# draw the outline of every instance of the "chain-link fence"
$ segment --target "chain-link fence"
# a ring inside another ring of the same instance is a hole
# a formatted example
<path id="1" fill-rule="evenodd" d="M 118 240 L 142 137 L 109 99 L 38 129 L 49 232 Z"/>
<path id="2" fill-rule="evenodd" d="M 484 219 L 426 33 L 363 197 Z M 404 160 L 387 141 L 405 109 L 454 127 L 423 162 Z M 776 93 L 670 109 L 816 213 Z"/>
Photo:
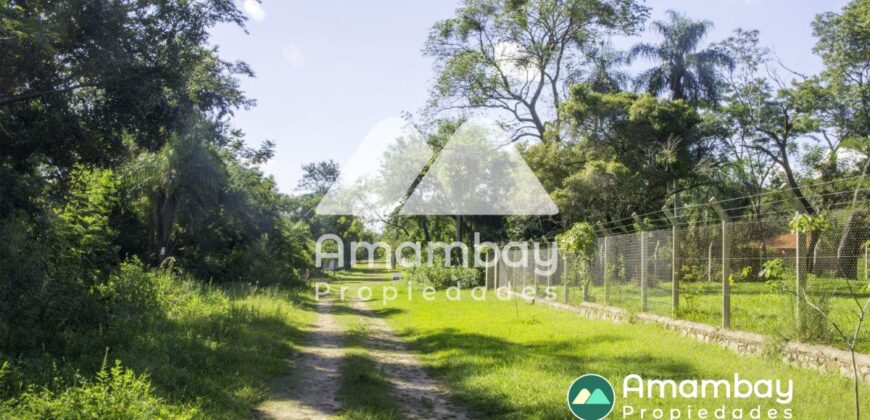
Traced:
<path id="1" fill-rule="evenodd" d="M 574 305 L 591 302 L 761 333 L 785 339 L 797 338 L 817 342 L 840 344 L 829 319 L 848 331 L 853 331 L 859 319 L 860 308 L 870 297 L 870 275 L 868 271 L 868 243 L 870 239 L 870 207 L 827 212 L 828 228 L 804 234 L 791 232 L 792 213 L 758 220 L 709 220 L 705 223 L 690 223 L 664 229 L 646 230 L 598 237 L 596 253 L 586 263 L 572 256 L 558 255 L 558 264 L 551 274 L 536 273 L 535 250 L 510 250 L 502 258 L 498 266 L 488 271 L 488 284 L 498 287 L 510 287 L 515 293 L 532 293 L 540 299 L 549 299 Z M 870 351 L 870 328 L 864 328 L 859 350 Z M 549 250 L 541 249 L 537 267 L 546 271 L 540 261 L 549 258 Z M 522 262 L 521 267 L 511 267 L 510 262 Z"/>

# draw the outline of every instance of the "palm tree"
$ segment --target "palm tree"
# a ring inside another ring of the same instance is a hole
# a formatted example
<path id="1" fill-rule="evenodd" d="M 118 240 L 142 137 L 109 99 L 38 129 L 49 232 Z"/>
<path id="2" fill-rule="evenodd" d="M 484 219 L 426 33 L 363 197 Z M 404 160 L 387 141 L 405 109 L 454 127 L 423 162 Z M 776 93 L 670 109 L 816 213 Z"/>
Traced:
<path id="1" fill-rule="evenodd" d="M 705 49 L 698 52 L 699 44 L 713 25 L 710 21 L 696 21 L 670 9 L 667 13 L 670 20 L 653 22 L 653 27 L 664 39 L 657 45 L 642 43 L 635 45 L 631 50 L 629 56 L 632 60 L 638 57 L 649 59 L 658 62 L 657 66 L 649 69 L 638 75 L 636 82 L 637 87 L 642 87 L 651 93 L 657 95 L 665 91 L 669 92 L 672 99 L 693 102 L 704 101 L 715 103 L 718 98 L 718 92 L 716 67 L 721 66 L 733 67 L 732 59 L 722 51 L 714 49 Z"/>
<path id="2" fill-rule="evenodd" d="M 628 85 L 630 79 L 627 73 L 620 70 L 620 67 L 628 62 L 628 58 L 626 52 L 615 50 L 609 45 L 602 42 L 597 46 L 589 47 L 584 50 L 590 69 L 589 73 L 583 79 L 590 87 L 592 91 L 604 93 L 618 92 Z"/>
<path id="3" fill-rule="evenodd" d="M 148 216 L 149 228 L 149 236 L 146 246 L 146 258 L 155 263 L 160 263 L 167 257 L 172 255 L 172 235 L 176 231 L 179 215 L 186 215 L 189 220 L 200 220 L 206 212 L 217 207 L 222 193 L 226 188 L 226 169 L 216 152 L 206 144 L 208 136 L 212 134 L 204 125 L 194 123 L 180 134 L 175 134 L 162 148 L 154 152 L 134 149 L 135 158 L 123 168 L 123 175 L 130 190 L 131 197 L 142 196 L 147 197 L 149 202 Z"/>

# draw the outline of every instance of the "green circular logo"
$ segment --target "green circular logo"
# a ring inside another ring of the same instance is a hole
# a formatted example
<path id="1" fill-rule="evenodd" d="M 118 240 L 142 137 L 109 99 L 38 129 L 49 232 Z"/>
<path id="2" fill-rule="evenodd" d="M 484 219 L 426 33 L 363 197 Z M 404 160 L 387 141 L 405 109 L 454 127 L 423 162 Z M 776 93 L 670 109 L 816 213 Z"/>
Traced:
<path id="1" fill-rule="evenodd" d="M 586 374 L 575 379 L 568 389 L 567 396 L 567 402 L 570 410 L 578 419 L 585 420 L 599 420 L 604 418 L 609 415 L 613 408 L 615 403 L 615 392 L 613 387 L 604 377 L 594 374 Z"/>

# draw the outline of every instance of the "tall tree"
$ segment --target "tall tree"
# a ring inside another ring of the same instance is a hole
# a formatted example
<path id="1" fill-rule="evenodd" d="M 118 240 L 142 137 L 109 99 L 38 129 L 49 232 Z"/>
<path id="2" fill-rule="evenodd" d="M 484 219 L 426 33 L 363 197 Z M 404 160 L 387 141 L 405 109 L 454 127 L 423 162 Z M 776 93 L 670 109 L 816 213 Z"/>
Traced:
<path id="1" fill-rule="evenodd" d="M 0 79 L 0 218 L 17 208 L 34 209 L 34 199 L 42 187 L 64 188 L 70 176 L 70 169 L 77 163 L 113 165 L 118 163 L 124 150 L 121 139 L 126 138 L 150 150 L 157 150 L 197 114 L 206 114 L 218 121 L 231 114 L 235 108 L 251 104 L 238 89 L 236 74 L 251 74 L 244 64 L 221 61 L 208 43 L 210 27 L 223 22 L 243 25 L 245 19 L 232 0 L 158 1 L 121 0 L 27 1 L 9 0 L 0 2 L 0 60 L 4 64 Z"/>
<path id="2" fill-rule="evenodd" d="M 657 62 L 656 66 L 645 71 L 637 76 L 637 85 L 656 95 L 667 92 L 672 99 L 689 101 L 694 103 L 704 101 L 715 104 L 718 99 L 717 66 L 732 66 L 731 58 L 717 49 L 700 49 L 702 41 L 713 24 L 709 21 L 695 21 L 676 11 L 668 10 L 668 20 L 653 21 L 653 28 L 661 35 L 662 40 L 659 44 L 641 43 L 634 46 L 629 53 L 632 60 L 640 57 Z"/>
<path id="3" fill-rule="evenodd" d="M 735 195 L 747 197 L 747 202 L 738 204 L 749 206 L 752 218 L 759 219 L 765 211 L 763 192 L 767 190 L 777 178 L 779 172 L 774 169 L 778 167 L 770 156 L 755 145 L 756 133 L 750 126 L 741 123 L 742 119 L 738 115 L 760 107 L 765 97 L 764 92 L 768 91 L 767 78 L 770 56 L 769 50 L 761 45 L 758 31 L 738 29 L 733 34 L 715 46 L 733 58 L 734 65 L 723 72 L 723 80 L 722 99 L 725 107 L 711 115 L 721 125 L 723 142 L 721 148 L 722 157 L 718 160 L 724 163 L 723 170 L 718 175 L 720 188 L 725 187 L 730 181 L 736 184 Z"/>
<path id="4" fill-rule="evenodd" d="M 597 42 L 603 33 L 633 34 L 646 17 L 648 11 L 634 0 L 464 0 L 455 17 L 440 21 L 433 26 L 424 49 L 426 55 L 435 58 L 438 76 L 432 91 L 431 108 L 436 111 L 451 110 L 498 111 L 513 128 L 513 140 L 529 137 L 541 140 L 558 139 L 558 131 L 548 131 L 548 119 L 558 119 L 558 109 L 567 92 L 566 82 L 582 60 L 582 47 Z"/>
<path id="5" fill-rule="evenodd" d="M 855 278 L 857 274 L 857 257 L 862 240 L 859 226 L 867 221 L 868 214 L 858 209 L 859 192 L 870 169 L 870 64 L 870 0 L 854 0 L 843 8 L 840 14 L 831 12 L 818 15 L 812 25 L 817 41 L 814 50 L 823 60 L 825 68 L 818 76 L 810 77 L 798 84 L 795 95 L 798 102 L 817 123 L 817 131 L 829 146 L 828 159 L 836 166 L 838 152 L 848 149 L 863 156 L 863 163 L 860 167 L 859 178 L 851 195 L 852 210 L 844 224 L 837 250 L 837 276 Z"/>
<path id="6" fill-rule="evenodd" d="M 658 98 L 648 94 L 639 95 L 631 92 L 603 93 L 593 92 L 588 85 L 580 84 L 572 87 L 570 99 L 562 105 L 563 116 L 577 142 L 581 145 L 580 156 L 573 160 L 582 162 L 580 168 L 561 180 L 561 186 L 554 193 L 561 210 L 571 221 L 584 220 L 591 222 L 606 221 L 611 228 L 619 229 L 626 225 L 621 220 L 634 212 L 645 213 L 661 209 L 669 195 L 673 194 L 672 185 L 674 180 L 684 180 L 683 190 L 696 184 L 709 156 L 711 143 L 697 111 L 684 102 Z M 535 145 L 539 149 L 545 145 Z"/>
<path id="7" fill-rule="evenodd" d="M 125 168 L 126 180 L 129 184 L 128 192 L 133 196 L 140 195 L 148 198 L 147 218 L 149 229 L 149 236 L 145 250 L 147 260 L 158 263 L 173 253 L 172 235 L 176 231 L 179 215 L 188 215 L 187 220 L 201 222 L 211 210 L 219 206 L 227 183 L 225 163 L 209 144 L 210 133 L 208 124 L 200 121 L 173 138 L 157 152 L 141 151 Z"/>
<path id="8" fill-rule="evenodd" d="M 628 58 L 627 54 L 621 51 L 615 50 L 604 42 L 596 46 L 590 47 L 585 50 L 585 54 L 589 65 L 586 76 L 581 81 L 587 83 L 593 91 L 604 93 L 616 92 L 622 90 L 628 83 L 630 79 L 629 75 L 619 68 L 628 62 Z"/>
<path id="9" fill-rule="evenodd" d="M 321 195 L 326 194 L 329 189 L 337 180 L 339 176 L 339 165 L 331 159 L 327 161 L 315 162 L 307 163 L 302 166 L 303 173 L 302 177 L 298 182 L 297 188 L 301 190 Z"/>

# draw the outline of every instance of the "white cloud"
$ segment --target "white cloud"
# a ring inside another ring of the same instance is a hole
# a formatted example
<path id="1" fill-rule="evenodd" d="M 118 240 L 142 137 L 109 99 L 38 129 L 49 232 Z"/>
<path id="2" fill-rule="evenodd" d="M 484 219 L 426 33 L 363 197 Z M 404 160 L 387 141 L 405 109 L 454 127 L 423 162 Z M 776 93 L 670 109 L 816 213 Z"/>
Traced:
<path id="1" fill-rule="evenodd" d="M 257 21 L 262 21 L 266 18 L 266 13 L 265 11 L 257 0 L 243 0 L 242 7 L 244 11 L 252 20 Z"/>
<path id="2" fill-rule="evenodd" d="M 298 46 L 291 44 L 286 44 L 283 49 L 283 54 L 284 58 L 290 65 L 294 67 L 298 67 L 302 65 L 304 61 L 304 57 L 302 51 Z"/>

